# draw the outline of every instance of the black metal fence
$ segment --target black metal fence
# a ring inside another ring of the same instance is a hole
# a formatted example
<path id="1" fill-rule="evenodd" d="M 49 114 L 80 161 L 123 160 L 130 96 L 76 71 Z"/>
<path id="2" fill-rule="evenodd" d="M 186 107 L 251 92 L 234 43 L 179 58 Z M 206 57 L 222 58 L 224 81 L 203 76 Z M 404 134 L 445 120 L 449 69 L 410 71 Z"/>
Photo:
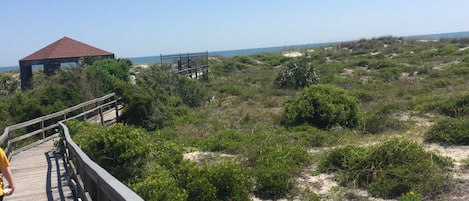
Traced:
<path id="1" fill-rule="evenodd" d="M 162 68 L 170 71 L 179 73 L 191 78 L 199 79 L 201 77 L 208 74 L 208 51 L 205 52 L 197 53 L 178 54 L 168 55 L 160 55 L 160 60 Z"/>

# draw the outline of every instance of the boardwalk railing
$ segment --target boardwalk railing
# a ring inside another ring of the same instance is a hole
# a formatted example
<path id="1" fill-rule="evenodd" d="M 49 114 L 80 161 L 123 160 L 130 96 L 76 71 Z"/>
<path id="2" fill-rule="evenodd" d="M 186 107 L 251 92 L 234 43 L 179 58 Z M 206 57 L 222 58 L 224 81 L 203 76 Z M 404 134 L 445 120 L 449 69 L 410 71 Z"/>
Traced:
<path id="1" fill-rule="evenodd" d="M 98 116 L 102 125 L 106 124 L 104 117 L 105 113 L 116 111 L 115 117 L 117 118 L 119 113 L 119 106 L 115 94 L 111 93 L 103 97 L 88 101 L 64 110 L 28 121 L 10 126 L 6 127 L 3 133 L 0 137 L 0 143 L 7 154 L 9 158 L 22 151 L 59 136 L 58 129 L 63 135 L 63 149 L 64 163 L 69 174 L 71 187 L 75 197 L 85 201 L 92 200 L 144 200 L 94 162 L 75 144 L 68 133 L 68 129 L 64 122 L 70 119 L 88 119 Z"/>
<path id="2" fill-rule="evenodd" d="M 164 69 L 169 69 L 185 76 L 191 78 L 199 79 L 199 77 L 208 75 L 209 64 L 208 61 L 209 60 L 208 55 L 208 51 L 205 52 L 195 53 L 180 54 L 166 55 L 160 55 L 160 59 L 161 65 Z"/>

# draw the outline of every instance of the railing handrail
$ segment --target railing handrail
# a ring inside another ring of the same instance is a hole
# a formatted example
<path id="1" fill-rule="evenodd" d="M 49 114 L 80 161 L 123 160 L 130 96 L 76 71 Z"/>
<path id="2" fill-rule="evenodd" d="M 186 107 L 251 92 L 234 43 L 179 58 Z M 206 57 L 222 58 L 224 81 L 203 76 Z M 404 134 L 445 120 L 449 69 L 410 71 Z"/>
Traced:
<path id="1" fill-rule="evenodd" d="M 72 139 L 69 133 L 68 127 L 61 121 L 59 123 L 60 127 L 62 127 L 65 139 L 67 141 L 69 152 L 75 153 L 77 161 L 77 164 L 81 162 L 82 168 L 86 171 L 88 175 L 94 175 L 90 177 L 96 184 L 99 184 L 100 188 L 105 190 L 100 192 L 105 193 L 107 198 L 111 200 L 122 201 L 128 200 L 137 201 L 144 200 L 125 185 L 123 184 L 104 169 L 88 157 L 79 147 Z"/>
<path id="2" fill-rule="evenodd" d="M 102 97 L 87 101 L 64 110 L 47 115 L 43 116 L 30 120 L 5 127 L 3 134 L 0 137 L 0 144 L 6 143 L 5 142 L 5 141 L 9 136 L 9 132 L 17 129 L 26 127 L 43 121 L 62 116 L 69 113 L 81 108 L 98 102 L 103 101 L 116 95 L 114 94 L 116 93 L 111 93 Z"/>

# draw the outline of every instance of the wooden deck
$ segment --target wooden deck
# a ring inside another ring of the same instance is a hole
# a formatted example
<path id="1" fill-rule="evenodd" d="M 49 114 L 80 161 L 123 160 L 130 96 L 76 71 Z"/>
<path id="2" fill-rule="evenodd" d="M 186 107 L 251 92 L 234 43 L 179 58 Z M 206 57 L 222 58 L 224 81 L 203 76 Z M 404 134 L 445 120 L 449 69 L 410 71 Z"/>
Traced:
<path id="1" fill-rule="evenodd" d="M 56 153 L 56 148 L 53 143 L 59 139 L 55 138 L 39 145 L 14 155 L 11 160 L 11 168 L 16 185 L 16 189 L 13 195 L 7 197 L 3 200 L 14 201 L 46 201 L 69 200 L 73 200 L 71 191 L 68 185 L 66 173 L 63 165 L 63 161 L 59 153 Z"/>

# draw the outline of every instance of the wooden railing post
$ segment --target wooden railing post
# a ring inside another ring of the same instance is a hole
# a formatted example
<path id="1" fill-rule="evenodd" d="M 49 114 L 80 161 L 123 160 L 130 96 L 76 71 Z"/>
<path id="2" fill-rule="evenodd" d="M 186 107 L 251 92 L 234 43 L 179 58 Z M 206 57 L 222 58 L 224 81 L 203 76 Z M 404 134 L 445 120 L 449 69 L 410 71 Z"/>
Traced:
<path id="1" fill-rule="evenodd" d="M 45 139 L 45 132 L 44 127 L 45 129 L 44 120 L 42 120 L 41 123 L 42 137 L 42 139 Z"/>
<path id="2" fill-rule="evenodd" d="M 114 103 L 116 115 L 116 121 L 119 117 L 119 113 L 118 102 L 116 98 L 114 99 L 115 101 L 115 105 Z"/>
<path id="3" fill-rule="evenodd" d="M 103 106 L 99 107 L 100 121 L 101 125 L 105 126 L 104 125 L 104 118 L 103 111 L 103 107 L 101 107 Z"/>

